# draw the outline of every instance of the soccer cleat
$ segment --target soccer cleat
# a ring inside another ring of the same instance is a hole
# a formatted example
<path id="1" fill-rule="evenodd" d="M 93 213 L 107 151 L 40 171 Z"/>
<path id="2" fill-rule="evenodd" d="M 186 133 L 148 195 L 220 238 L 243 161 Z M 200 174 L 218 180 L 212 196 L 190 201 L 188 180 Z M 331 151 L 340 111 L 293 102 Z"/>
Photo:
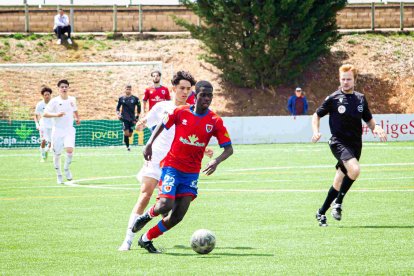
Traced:
<path id="1" fill-rule="evenodd" d="M 132 243 L 132 240 L 124 240 L 124 242 L 122 244 L 118 249 L 118 251 L 129 251 L 131 247 Z"/>
<path id="2" fill-rule="evenodd" d="M 138 217 L 133 226 L 131 230 L 134 233 L 138 232 L 140 230 L 152 219 L 149 215 L 150 214 L 146 213 Z"/>
<path id="3" fill-rule="evenodd" d="M 58 39 L 56 43 L 59 45 L 61 44 L 61 39 Z"/>
<path id="4" fill-rule="evenodd" d="M 66 169 L 64 170 L 65 174 L 67 180 L 70 181 L 72 180 L 72 175 L 69 169 Z"/>
<path id="5" fill-rule="evenodd" d="M 335 220 L 336 220 L 340 221 L 342 216 L 342 204 L 338 204 L 334 202 L 333 206 L 332 207 L 331 214 Z"/>
<path id="6" fill-rule="evenodd" d="M 326 215 L 323 215 L 319 213 L 319 209 L 316 214 L 316 219 L 318 220 L 319 224 L 319 226 L 323 227 L 327 227 L 328 226 L 327 221 Z"/>
<path id="7" fill-rule="evenodd" d="M 71 39 L 69 37 L 67 40 L 68 44 L 72 45 L 73 43 Z"/>
<path id="8" fill-rule="evenodd" d="M 64 184 L 63 180 L 63 176 L 61 175 L 57 175 L 57 184 Z"/>
<path id="9" fill-rule="evenodd" d="M 41 163 L 45 163 L 46 160 L 47 159 L 42 157 L 40 161 Z"/>
<path id="10" fill-rule="evenodd" d="M 142 240 L 142 236 L 141 236 L 138 242 L 138 244 L 141 248 L 145 248 L 149 253 L 162 253 L 162 252 L 156 249 L 153 244 L 152 241 L 149 241 L 145 242 Z"/>
<path id="11" fill-rule="evenodd" d="M 130 147 L 127 147 L 127 151 L 131 151 Z"/>

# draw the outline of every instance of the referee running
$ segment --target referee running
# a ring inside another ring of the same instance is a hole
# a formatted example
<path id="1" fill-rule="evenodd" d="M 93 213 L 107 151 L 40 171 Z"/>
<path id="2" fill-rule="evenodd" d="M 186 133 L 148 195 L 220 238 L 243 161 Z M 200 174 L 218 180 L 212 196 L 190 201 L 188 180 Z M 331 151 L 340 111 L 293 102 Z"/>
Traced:
<path id="1" fill-rule="evenodd" d="M 132 85 L 125 85 L 125 95 L 120 97 L 116 109 L 116 113 L 119 119 L 123 122 L 124 140 L 127 150 L 130 151 L 129 142 L 129 137 L 131 137 L 133 133 L 133 129 L 139 118 L 141 111 L 141 105 L 139 100 L 137 96 L 132 95 Z M 137 115 L 135 115 L 135 106 L 137 111 Z"/>
<path id="2" fill-rule="evenodd" d="M 336 165 L 337 170 L 333 183 L 323 204 L 316 214 L 316 218 L 321 226 L 327 226 L 327 219 L 325 214 L 332 204 L 332 209 L 331 213 L 334 218 L 339 221 L 342 217 L 342 207 L 343 199 L 353 183 L 358 177 L 360 173 L 360 168 L 359 159 L 361 155 L 362 145 L 362 124 L 361 119 L 364 120 L 375 136 L 378 135 L 381 141 L 385 142 L 387 138 L 386 134 L 380 126 L 376 124 L 369 109 L 368 104 L 364 94 L 354 91 L 354 87 L 357 75 L 356 70 L 353 65 L 346 64 L 341 66 L 339 70 L 340 88 L 327 97 L 323 103 L 313 115 L 312 122 L 313 135 L 312 142 L 316 142 L 321 138 L 320 127 L 320 119 L 329 113 L 329 125 L 332 136 L 329 141 L 329 145 L 333 154 L 338 161 Z"/>

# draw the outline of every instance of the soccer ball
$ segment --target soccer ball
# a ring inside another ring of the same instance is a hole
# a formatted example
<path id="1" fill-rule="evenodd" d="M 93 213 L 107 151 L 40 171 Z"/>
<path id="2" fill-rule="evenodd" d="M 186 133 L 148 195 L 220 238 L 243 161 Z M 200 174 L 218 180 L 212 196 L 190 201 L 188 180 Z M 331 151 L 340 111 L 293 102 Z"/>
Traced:
<path id="1" fill-rule="evenodd" d="M 200 229 L 196 231 L 195 231 L 192 236 L 190 240 L 191 246 L 194 251 L 200 254 L 207 254 L 211 252 L 214 249 L 216 241 L 215 235 L 211 231 L 204 229 Z"/>

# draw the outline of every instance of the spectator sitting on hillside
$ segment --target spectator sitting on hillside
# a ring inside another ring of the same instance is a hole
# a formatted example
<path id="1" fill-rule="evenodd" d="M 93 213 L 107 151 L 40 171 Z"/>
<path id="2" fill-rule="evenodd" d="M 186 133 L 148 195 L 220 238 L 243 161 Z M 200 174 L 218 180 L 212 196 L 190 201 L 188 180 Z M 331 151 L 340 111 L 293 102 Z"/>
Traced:
<path id="1" fill-rule="evenodd" d="M 293 95 L 289 98 L 288 102 L 288 106 L 287 106 L 289 111 L 293 116 L 302 115 L 306 115 L 308 110 L 308 105 L 307 100 L 301 88 L 297 87 L 295 91 L 295 95 Z"/>
<path id="2" fill-rule="evenodd" d="M 61 44 L 61 40 L 62 34 L 67 33 L 68 33 L 68 38 L 67 40 L 68 44 L 72 44 L 71 35 L 71 27 L 68 16 L 64 13 L 63 9 L 59 9 L 59 13 L 55 16 L 54 21 L 54 31 L 58 37 L 57 44 Z"/>

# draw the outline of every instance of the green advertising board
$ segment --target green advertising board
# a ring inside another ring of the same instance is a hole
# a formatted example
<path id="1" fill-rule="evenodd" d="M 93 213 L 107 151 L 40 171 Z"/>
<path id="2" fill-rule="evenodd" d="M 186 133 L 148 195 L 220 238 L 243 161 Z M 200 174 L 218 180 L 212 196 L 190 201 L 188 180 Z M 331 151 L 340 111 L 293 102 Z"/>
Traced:
<path id="1" fill-rule="evenodd" d="M 82 147 L 99 146 L 119 146 L 123 144 L 123 138 L 122 123 L 117 120 L 86 120 L 81 122 L 79 126 L 75 125 L 76 131 L 76 146 Z M 22 120 L 9 121 L 5 120 L 0 120 L 0 148 L 38 147 L 40 143 L 39 133 L 36 129 L 34 121 Z M 130 143 L 136 145 L 141 145 L 146 143 L 151 134 L 150 129 L 144 129 L 144 131 L 134 131 L 133 135 L 130 139 Z"/>

